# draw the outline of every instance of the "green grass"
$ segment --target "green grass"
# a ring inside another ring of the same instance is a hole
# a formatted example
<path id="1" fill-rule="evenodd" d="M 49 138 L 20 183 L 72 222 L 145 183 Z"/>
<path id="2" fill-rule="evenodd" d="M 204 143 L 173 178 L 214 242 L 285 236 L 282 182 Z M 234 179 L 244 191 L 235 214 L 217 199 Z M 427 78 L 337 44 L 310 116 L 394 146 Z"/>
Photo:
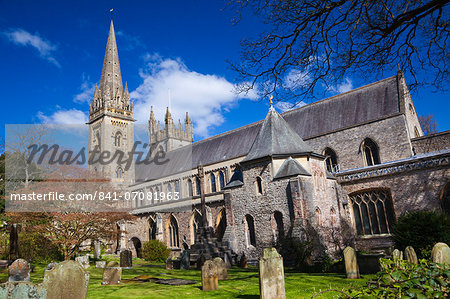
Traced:
<path id="1" fill-rule="evenodd" d="M 175 299 L 180 298 L 186 299 L 191 298 L 259 298 L 259 285 L 258 270 L 255 266 L 248 269 L 233 268 L 228 271 L 228 280 L 219 282 L 219 290 L 205 292 L 201 291 L 201 273 L 197 270 L 166 270 L 163 265 L 156 265 L 140 260 L 135 260 L 133 269 L 123 269 L 122 280 L 130 279 L 140 275 L 147 275 L 157 278 L 178 278 L 192 280 L 197 280 L 197 284 L 182 286 L 170 286 L 158 284 L 151 282 L 142 282 L 124 283 L 117 286 L 101 286 L 103 270 L 97 269 L 91 263 L 88 298 L 171 298 Z M 369 276 L 356 280 L 346 280 L 343 274 L 312 274 L 300 273 L 290 269 L 285 269 L 285 285 L 287 298 L 309 298 L 318 292 L 331 288 L 336 289 L 358 288 L 364 286 Z M 31 275 L 31 281 L 35 283 L 42 282 L 45 264 L 36 264 Z M 7 269 L 0 271 L 0 282 L 7 282 Z M 327 293 L 315 298 L 338 298 L 337 293 Z"/>

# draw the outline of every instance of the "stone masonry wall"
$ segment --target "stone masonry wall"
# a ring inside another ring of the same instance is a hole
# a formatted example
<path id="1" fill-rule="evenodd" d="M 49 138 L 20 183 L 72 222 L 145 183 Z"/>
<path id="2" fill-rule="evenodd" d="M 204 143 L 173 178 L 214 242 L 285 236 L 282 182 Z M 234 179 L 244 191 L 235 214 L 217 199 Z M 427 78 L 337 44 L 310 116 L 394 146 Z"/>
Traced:
<path id="1" fill-rule="evenodd" d="M 366 137 L 370 138 L 378 145 L 381 163 L 406 158 L 412 156 L 412 151 L 409 137 L 406 129 L 406 125 L 404 115 L 398 115 L 390 118 L 380 120 L 355 127 L 306 140 L 305 140 L 313 149 L 316 153 L 322 153 L 327 146 L 333 149 L 336 153 L 339 165 L 341 170 L 363 167 L 364 165 L 363 157 L 360 148 L 361 144 Z"/>
<path id="2" fill-rule="evenodd" d="M 444 149 L 450 149 L 450 131 L 446 131 L 438 133 L 417 138 L 412 139 L 412 144 L 416 154 L 419 154 L 431 152 Z"/>

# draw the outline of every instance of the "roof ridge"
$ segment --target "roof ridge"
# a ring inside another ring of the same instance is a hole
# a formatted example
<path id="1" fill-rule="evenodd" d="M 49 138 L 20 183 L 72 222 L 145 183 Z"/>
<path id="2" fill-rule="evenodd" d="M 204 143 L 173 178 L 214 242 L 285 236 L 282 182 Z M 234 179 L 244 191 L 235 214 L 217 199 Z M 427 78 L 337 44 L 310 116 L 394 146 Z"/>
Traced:
<path id="1" fill-rule="evenodd" d="M 306 107 L 310 107 L 317 104 L 330 100 L 335 99 L 344 95 L 347 95 L 351 93 L 380 83 L 397 77 L 397 75 L 393 75 L 384 79 L 353 89 L 346 92 L 335 95 L 303 106 L 287 111 L 280 113 L 283 117 L 294 112 L 305 108 Z M 261 120 L 248 124 L 244 126 L 221 133 L 192 143 L 196 145 L 207 141 L 237 132 L 245 129 L 249 127 L 255 126 L 264 121 L 262 118 Z"/>

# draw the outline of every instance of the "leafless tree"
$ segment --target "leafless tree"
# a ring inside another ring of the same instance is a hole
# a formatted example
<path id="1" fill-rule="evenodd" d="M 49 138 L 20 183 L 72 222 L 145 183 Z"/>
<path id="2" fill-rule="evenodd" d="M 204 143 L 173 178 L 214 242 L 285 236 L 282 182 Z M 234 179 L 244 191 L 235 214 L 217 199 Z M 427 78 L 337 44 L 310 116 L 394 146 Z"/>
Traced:
<path id="1" fill-rule="evenodd" d="M 249 10 L 264 20 L 266 30 L 255 40 L 244 39 L 241 43 L 241 60 L 237 62 L 230 62 L 232 67 L 239 75 L 239 79 L 246 83 L 239 86 L 238 92 L 247 92 L 257 87 L 266 95 L 273 93 L 279 98 L 287 99 L 313 97 L 317 93 L 332 90 L 336 83 L 343 82 L 352 75 L 365 79 L 378 78 L 386 73 L 392 74 L 399 66 L 407 76 L 412 78 L 409 86 L 412 91 L 419 86 L 430 85 L 443 90 L 448 87 L 448 66 L 449 56 L 447 46 L 449 34 L 449 9 L 448 0 L 279 0 L 230 0 L 229 5 L 237 12 L 236 22 L 240 21 Z M 426 76 L 421 75 L 426 72 Z"/>
<path id="2" fill-rule="evenodd" d="M 431 115 L 419 115 L 419 122 L 422 128 L 424 134 L 427 135 L 433 134 L 439 132 L 438 125 L 435 119 L 434 118 L 433 114 L 429 114 Z"/>

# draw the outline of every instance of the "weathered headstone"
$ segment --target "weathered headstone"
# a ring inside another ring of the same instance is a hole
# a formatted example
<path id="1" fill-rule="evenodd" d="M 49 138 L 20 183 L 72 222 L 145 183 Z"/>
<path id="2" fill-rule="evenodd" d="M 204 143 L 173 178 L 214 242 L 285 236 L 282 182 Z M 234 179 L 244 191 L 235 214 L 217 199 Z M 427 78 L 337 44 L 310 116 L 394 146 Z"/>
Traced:
<path id="1" fill-rule="evenodd" d="M 181 255 L 180 258 L 180 268 L 182 269 L 186 269 L 186 270 L 190 268 L 190 254 L 189 250 L 184 250 Z"/>
<path id="2" fill-rule="evenodd" d="M 105 268 L 106 266 L 106 261 L 97 261 L 96 264 L 96 268 Z"/>
<path id="3" fill-rule="evenodd" d="M 111 261 L 107 263 L 106 266 L 107 267 L 119 267 L 119 264 L 115 261 Z"/>
<path id="4" fill-rule="evenodd" d="M 281 255 L 277 252 L 275 248 L 265 248 L 261 257 L 259 261 L 259 273 L 260 295 L 260 299 L 265 299 L 286 298 L 285 293 L 285 285 L 284 276 L 283 259 Z"/>
<path id="5" fill-rule="evenodd" d="M 433 248 L 431 254 L 433 263 L 437 263 L 448 264 L 450 263 L 450 250 L 449 246 L 445 243 L 439 242 L 441 243 L 436 243 Z"/>
<path id="6" fill-rule="evenodd" d="M 103 274 L 102 285 L 117 285 L 121 283 L 122 268 L 120 267 L 105 267 L 104 270 Z"/>
<path id="7" fill-rule="evenodd" d="M 96 241 L 94 243 L 94 259 L 100 259 L 101 255 L 101 246 L 100 242 Z"/>
<path id="8" fill-rule="evenodd" d="M 418 264 L 418 261 L 417 256 L 413 247 L 411 246 L 407 246 L 405 249 L 404 253 L 406 261 L 410 262 L 408 263 Z"/>
<path id="9" fill-rule="evenodd" d="M 216 264 L 217 268 L 218 280 L 227 280 L 227 268 L 225 262 L 219 257 L 217 257 L 213 259 L 213 262 Z"/>
<path id="10" fill-rule="evenodd" d="M 68 260 L 60 263 L 51 270 L 45 271 L 43 284 L 47 289 L 47 299 L 58 299 L 79 298 L 81 299 L 86 298 L 89 282 L 89 272 L 85 271 L 79 262 Z"/>
<path id="11" fill-rule="evenodd" d="M 132 266 L 132 252 L 129 250 L 124 250 L 120 252 L 120 267 L 127 268 L 131 268 Z"/>
<path id="12" fill-rule="evenodd" d="M 41 285 L 36 285 L 30 282 L 8 282 L 6 283 L 0 284 L 0 298 L 17 299 L 47 299 L 47 292 L 46 288 Z"/>
<path id="13" fill-rule="evenodd" d="M 344 256 L 345 266 L 347 277 L 347 278 L 354 279 L 360 278 L 359 270 L 359 266 L 358 266 L 356 254 L 355 250 L 351 247 L 346 247 L 344 250 Z"/>
<path id="14" fill-rule="evenodd" d="M 211 260 L 207 260 L 203 265 L 202 268 L 202 291 L 218 290 L 218 278 L 217 267 L 215 263 Z"/>
<path id="15" fill-rule="evenodd" d="M 9 277 L 8 281 L 11 282 L 26 281 L 30 281 L 30 273 L 31 271 L 29 263 L 23 259 L 17 259 L 9 266 L 8 271 Z"/>
<path id="16" fill-rule="evenodd" d="M 403 260 L 403 255 L 402 251 L 401 251 L 397 249 L 395 249 L 392 254 L 392 259 L 396 265 L 397 264 L 398 264 L 400 260 Z"/>
<path id="17" fill-rule="evenodd" d="M 87 255 L 83 255 L 85 256 L 80 256 L 75 258 L 75 262 L 76 261 L 85 269 L 86 269 L 90 268 L 89 261 L 89 256 Z"/>
<path id="18" fill-rule="evenodd" d="M 239 263 L 239 267 L 242 268 L 248 268 L 247 261 L 247 259 L 244 253 L 243 253 L 240 259 Z"/>
<path id="19" fill-rule="evenodd" d="M 165 268 L 166 269 L 174 269 L 173 261 L 170 257 L 166 259 Z"/>

